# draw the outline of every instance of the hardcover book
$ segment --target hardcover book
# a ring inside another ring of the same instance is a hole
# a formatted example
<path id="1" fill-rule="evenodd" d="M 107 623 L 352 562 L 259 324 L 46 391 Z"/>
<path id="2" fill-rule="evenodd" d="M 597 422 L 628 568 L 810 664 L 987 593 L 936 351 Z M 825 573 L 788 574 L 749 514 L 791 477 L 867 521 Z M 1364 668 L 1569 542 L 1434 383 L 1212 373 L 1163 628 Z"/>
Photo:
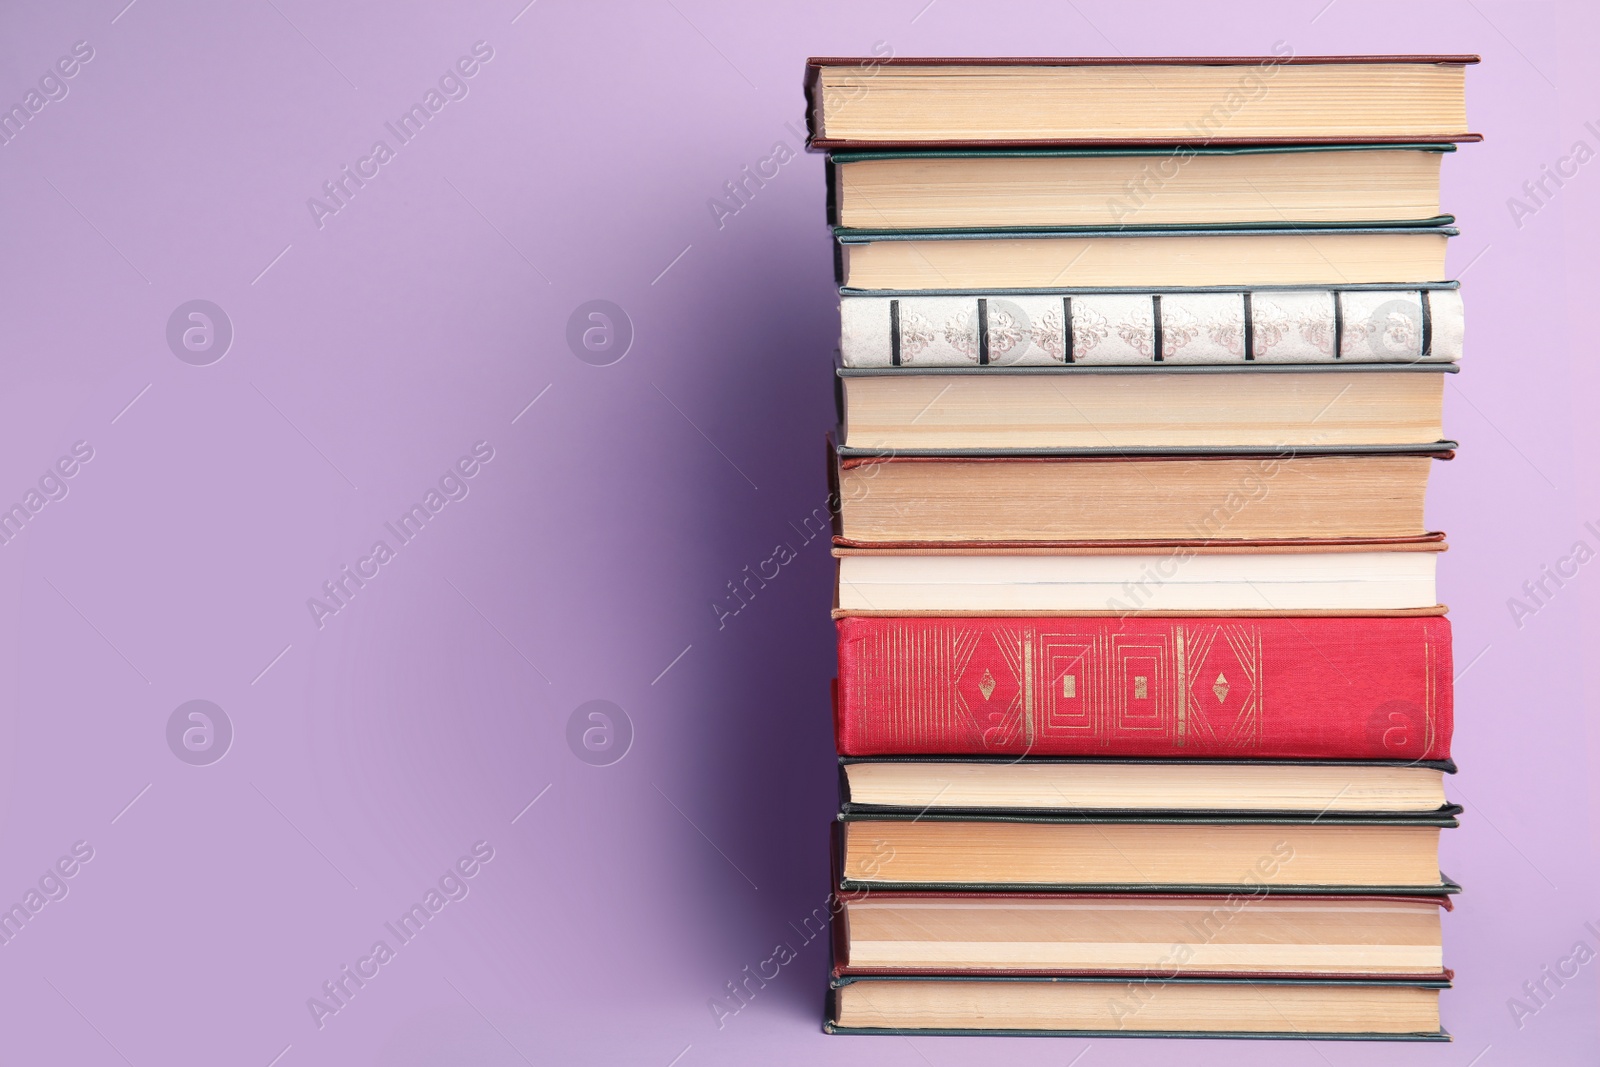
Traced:
<path id="1" fill-rule="evenodd" d="M 1446 240 L 1459 232 L 1449 226 L 1395 226 L 1333 229 L 1146 230 L 905 233 L 900 231 L 840 231 L 837 236 L 837 283 L 843 287 L 873 290 L 990 290 L 1089 287 L 1161 288 L 1166 287 L 1270 288 L 1372 284 L 1400 287 L 1445 280 Z"/>
<path id="2" fill-rule="evenodd" d="M 875 549 L 833 548 L 839 560 L 836 615 L 943 615 L 1078 614 L 1122 617 L 1179 614 L 1248 615 L 1440 613 L 1435 584 L 1436 556 L 1448 547 L 1443 541 L 1409 539 L 1378 543 L 1280 544 L 1227 545 L 1214 542 L 1151 544 L 1136 547 L 1066 546 L 1001 548 Z"/>
<path id="3" fill-rule="evenodd" d="M 1137 367 L 1087 366 L 840 370 L 843 400 L 842 441 L 847 447 L 879 450 L 917 449 L 1234 448 L 1260 451 L 1343 446 L 1437 446 L 1441 442 L 1444 380 L 1455 364 L 1327 364 L 1312 366 L 1183 366 L 1156 363 Z"/>
<path id="4" fill-rule="evenodd" d="M 1449 1041 L 1439 1024 L 1438 994 L 1449 982 L 1366 981 L 1315 979 L 1194 979 L 1179 977 L 1158 981 L 1065 977 L 908 976 L 891 978 L 835 978 L 831 983 L 825 1032 L 855 1034 L 1123 1037 L 1185 1037 Z"/>
<path id="5" fill-rule="evenodd" d="M 1124 144 L 1198 146 L 1217 144 L 1360 143 L 1475 141 L 1466 123 L 1464 65 L 1478 62 L 1478 56 L 1297 56 L 1285 45 L 1276 55 L 1255 57 L 925 58 L 896 57 L 816 58 L 809 60 L 805 80 L 812 147 L 831 149 L 882 147 L 937 148 Z"/>
<path id="6" fill-rule="evenodd" d="M 1153 149 L 1011 149 L 834 153 L 827 168 L 829 223 L 857 229 L 1034 229 L 1055 227 L 1298 225 L 1440 221 L 1440 160 L 1454 145 L 1296 147 Z"/>
<path id="7" fill-rule="evenodd" d="M 1306 454 L 1293 450 L 1252 455 L 963 455 L 839 454 L 829 450 L 838 507 L 838 545 L 853 547 L 885 546 L 922 547 L 1104 542 L 1125 544 L 1180 539 L 1198 542 L 1321 541 L 1443 537 L 1425 532 L 1423 503 L 1432 460 L 1452 458 L 1452 452 Z"/>
<path id="8" fill-rule="evenodd" d="M 1115 892 L 1142 890 L 1172 893 L 1294 890 L 1305 893 L 1431 895 L 1455 889 L 1438 871 L 1439 832 L 1458 825 L 1452 810 L 1399 816 L 1268 815 L 1261 813 L 1193 816 L 1179 813 L 1064 815 L 1007 812 L 840 815 L 843 829 L 840 889 L 1014 890 L 1019 889 Z"/>
<path id="9" fill-rule="evenodd" d="M 846 368 L 1191 364 L 1200 365 L 1451 362 L 1460 359 L 1464 329 L 1461 297 L 1455 282 L 1410 289 L 1262 289 L 1235 291 L 1090 292 L 884 296 L 845 294 L 840 300 L 842 362 Z"/>
<path id="10" fill-rule="evenodd" d="M 1217 760 L 1203 759 L 1014 757 L 1000 758 L 894 756 L 874 759 L 840 758 L 840 810 L 844 815 L 1009 812 L 1064 814 L 1182 813 L 1200 815 L 1259 813 L 1276 815 L 1399 816 L 1423 813 L 1460 813 L 1446 800 L 1443 777 L 1455 769 L 1450 762 Z"/>
<path id="11" fill-rule="evenodd" d="M 1444 617 L 1384 618 L 853 618 L 839 619 L 839 669 L 835 714 L 837 749 L 846 756 L 913 754 L 1360 760 L 1449 760 L 1453 720 L 1451 630 Z"/>
<path id="12" fill-rule="evenodd" d="M 1202 895 L 1047 893 L 898 892 L 882 891 L 845 893 L 834 921 L 833 976 L 976 975 L 1146 976 L 1165 979 L 1227 976 L 1447 980 L 1452 976 L 1443 966 L 1441 913 L 1452 908 L 1450 896 L 1308 896 L 1278 893 Z"/>

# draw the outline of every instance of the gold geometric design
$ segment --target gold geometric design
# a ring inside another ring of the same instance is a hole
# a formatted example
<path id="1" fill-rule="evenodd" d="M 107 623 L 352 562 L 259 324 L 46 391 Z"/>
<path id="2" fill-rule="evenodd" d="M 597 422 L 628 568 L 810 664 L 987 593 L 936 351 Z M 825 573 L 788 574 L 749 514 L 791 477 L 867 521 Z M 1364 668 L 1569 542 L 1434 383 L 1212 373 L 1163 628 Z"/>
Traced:
<path id="1" fill-rule="evenodd" d="M 1262 655 L 1260 629 L 1249 625 L 1223 624 L 1186 627 L 1190 647 L 1188 683 L 1194 742 L 1202 747 L 1245 752 L 1258 746 L 1264 694 L 1260 690 Z M 1209 692 L 1213 699 L 1202 704 L 1202 694 Z"/>
<path id="2" fill-rule="evenodd" d="M 866 742 L 891 749 L 925 736 L 931 724 L 944 724 L 979 739 L 985 751 L 1026 752 L 1041 738 L 1055 744 L 1114 746 L 1128 741 L 1155 755 L 1155 746 L 1212 755 L 1246 753 L 1259 746 L 1265 694 L 1262 690 L 1262 634 L 1255 624 L 1189 621 L 1179 624 L 1140 620 L 1114 632 L 1095 622 L 1078 628 L 1068 621 L 1036 629 L 973 624 L 942 627 L 933 633 L 920 626 L 887 627 L 872 636 L 859 652 L 864 694 L 884 713 L 865 717 Z M 1426 729 L 1435 729 L 1444 647 L 1432 642 L 1424 647 L 1422 668 L 1428 673 Z M 939 687 L 929 692 L 928 678 L 939 679 Z"/>
<path id="3" fill-rule="evenodd" d="M 1098 736 L 1104 714 L 1100 654 L 1097 642 L 1104 639 L 1097 634 L 1066 631 L 1045 635 L 1039 646 L 1039 667 L 1050 683 L 1040 687 L 1039 699 L 1040 725 L 1048 735 L 1073 736 L 1086 739 Z"/>

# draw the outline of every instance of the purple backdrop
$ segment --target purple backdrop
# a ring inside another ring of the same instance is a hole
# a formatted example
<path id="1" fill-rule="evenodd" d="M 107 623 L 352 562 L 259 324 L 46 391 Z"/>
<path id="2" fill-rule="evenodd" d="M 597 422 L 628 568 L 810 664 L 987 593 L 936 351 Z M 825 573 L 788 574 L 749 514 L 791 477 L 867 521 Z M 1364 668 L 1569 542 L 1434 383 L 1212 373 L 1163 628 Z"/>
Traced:
<path id="1" fill-rule="evenodd" d="M 1595 419 L 1593 234 L 1600 165 L 1525 193 L 1579 141 L 1600 149 L 1591 16 L 1575 4 L 1201 3 L 576 3 L 65 0 L 0 9 L 0 104 L 22 108 L 0 127 L 0 507 L 23 506 L 0 556 L 4 600 L 0 905 L 23 904 L 0 952 L 6 1062 L 168 1064 L 921 1063 L 1502 1064 L 1593 1060 L 1597 963 L 1531 1001 L 1522 986 L 1600 938 L 1593 878 L 1593 623 L 1600 583 L 1571 547 L 1600 548 L 1600 479 L 1578 458 Z M 830 352 L 837 334 L 819 157 L 796 153 L 807 54 L 1153 54 L 1265 54 L 1281 39 L 1299 54 L 1481 52 L 1468 76 L 1470 124 L 1488 137 L 1445 161 L 1445 208 L 1461 219 L 1451 270 L 1466 277 L 1470 353 L 1447 392 L 1447 425 L 1464 450 L 1435 471 L 1429 521 L 1453 535 L 1441 580 L 1456 628 L 1460 829 L 1445 835 L 1445 869 L 1467 888 L 1446 924 L 1450 1046 L 822 1037 L 826 950 L 794 929 L 826 898 L 825 842 L 835 791 L 826 687 L 833 670 L 827 548 L 799 531 L 823 498 L 822 435 L 831 420 Z M 797 957 L 721 1027 L 706 1003 L 785 941 Z M 726 587 L 783 543 L 798 553 L 735 615 Z M 622 317 L 573 349 L 568 320 L 593 299 L 620 306 L 633 333 L 624 358 Z M 725 183 L 768 158 L 779 171 L 734 215 L 711 210 Z M 387 929 L 433 888 L 439 909 L 409 941 Z M 1533 602 L 1520 588 L 1563 560 L 1578 573 Z M 349 966 L 371 975 L 341 1003 L 322 991 Z M 420 533 L 390 531 L 416 504 L 428 518 Z"/>

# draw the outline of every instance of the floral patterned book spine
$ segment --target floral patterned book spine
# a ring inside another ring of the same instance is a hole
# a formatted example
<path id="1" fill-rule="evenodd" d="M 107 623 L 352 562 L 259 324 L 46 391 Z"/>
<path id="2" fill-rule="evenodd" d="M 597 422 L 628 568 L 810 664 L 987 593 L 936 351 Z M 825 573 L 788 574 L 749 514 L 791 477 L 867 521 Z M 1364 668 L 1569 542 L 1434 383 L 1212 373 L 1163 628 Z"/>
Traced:
<path id="1" fill-rule="evenodd" d="M 1454 362 L 1460 358 L 1464 328 L 1461 296 L 1455 287 L 1405 290 L 1259 290 L 1204 292 L 893 296 L 842 296 L 841 357 L 850 368 L 1089 365 L 1118 366 L 1164 363 L 1188 365 Z"/>

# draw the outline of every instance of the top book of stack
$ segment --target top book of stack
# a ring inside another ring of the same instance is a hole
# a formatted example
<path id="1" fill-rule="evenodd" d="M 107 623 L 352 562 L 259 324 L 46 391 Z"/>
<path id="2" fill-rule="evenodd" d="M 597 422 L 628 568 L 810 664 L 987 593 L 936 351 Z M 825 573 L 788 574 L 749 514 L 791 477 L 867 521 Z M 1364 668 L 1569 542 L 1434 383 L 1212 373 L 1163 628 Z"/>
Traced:
<path id="1" fill-rule="evenodd" d="M 1099 146 L 1438 143 L 1480 141 L 1466 126 L 1464 65 L 1478 62 L 1478 56 L 1296 56 L 1286 53 L 1263 57 L 1165 58 L 811 59 L 806 82 L 813 146 L 830 150 Z"/>

